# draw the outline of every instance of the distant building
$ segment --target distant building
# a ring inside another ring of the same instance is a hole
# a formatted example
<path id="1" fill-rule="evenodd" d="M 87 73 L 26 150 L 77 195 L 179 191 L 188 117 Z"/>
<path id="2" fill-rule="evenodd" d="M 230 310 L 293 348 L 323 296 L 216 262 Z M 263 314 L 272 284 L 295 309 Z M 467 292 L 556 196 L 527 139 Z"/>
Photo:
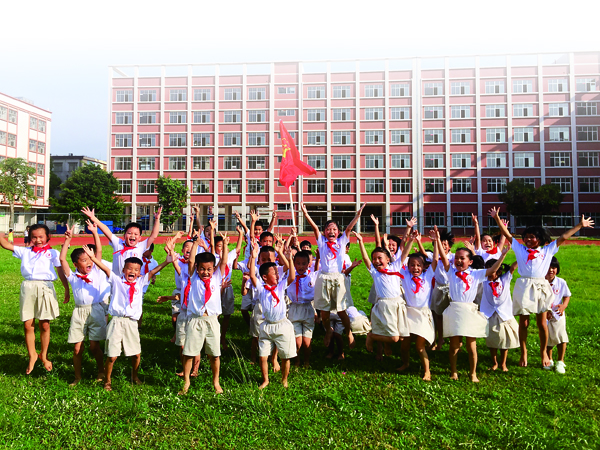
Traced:
<path id="1" fill-rule="evenodd" d="M 68 155 L 51 155 L 52 171 L 60 178 L 62 182 L 66 181 L 69 177 L 71 173 L 84 165 L 91 164 L 101 167 L 105 171 L 107 166 L 107 162 L 86 156 L 80 155 L 73 155 L 73 153 L 69 153 Z"/>

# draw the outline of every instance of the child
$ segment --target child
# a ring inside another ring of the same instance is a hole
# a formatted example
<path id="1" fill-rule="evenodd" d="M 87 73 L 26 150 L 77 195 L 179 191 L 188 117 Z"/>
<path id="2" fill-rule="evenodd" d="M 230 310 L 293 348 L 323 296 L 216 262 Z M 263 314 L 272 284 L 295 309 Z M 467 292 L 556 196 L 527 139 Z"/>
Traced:
<path id="1" fill-rule="evenodd" d="M 304 240 L 300 242 L 300 250 L 305 251 L 312 252 L 312 245 L 309 240 Z"/>
<path id="2" fill-rule="evenodd" d="M 484 283 L 482 301 L 480 307 L 481 312 L 487 317 L 489 333 L 486 339 L 486 345 L 490 350 L 492 361 L 491 370 L 497 370 L 498 366 L 505 372 L 509 371 L 506 364 L 507 360 L 508 349 L 519 348 L 518 325 L 513 315 L 510 291 L 510 285 L 514 271 L 517 266 L 516 262 L 511 265 L 504 264 L 495 272 L 488 276 Z M 485 261 L 485 268 L 489 270 L 495 263 L 496 259 L 492 258 Z M 500 349 L 500 364 L 497 358 L 497 350 Z"/>
<path id="3" fill-rule="evenodd" d="M 481 256 L 484 260 L 486 262 L 491 259 L 498 259 L 506 239 L 504 235 L 500 235 L 497 244 L 494 240 L 494 237 L 489 234 L 485 233 L 481 235 L 479 228 L 478 217 L 474 214 L 472 214 L 472 220 L 475 231 L 475 240 L 473 244 L 474 248 L 474 254 Z M 509 226 L 507 221 L 503 221 L 505 226 Z"/>
<path id="4" fill-rule="evenodd" d="M 268 369 L 268 357 L 276 347 L 281 358 L 282 384 L 286 389 L 288 385 L 287 381 L 290 368 L 290 359 L 297 356 L 294 335 L 294 327 L 286 316 L 286 306 L 284 298 L 286 288 L 295 281 L 295 270 L 291 269 L 285 255 L 280 253 L 280 258 L 287 268 L 280 280 L 279 271 L 276 264 L 271 262 L 260 265 L 259 273 L 260 279 L 256 276 L 256 266 L 255 261 L 260 251 L 255 246 L 251 255 L 250 264 L 250 278 L 258 296 L 258 301 L 261 305 L 265 321 L 260 325 L 259 344 L 259 354 L 262 379 L 259 389 L 263 389 L 269 384 Z"/>
<path id="5" fill-rule="evenodd" d="M 470 369 L 470 377 L 472 382 L 479 382 L 476 373 L 477 359 L 476 338 L 487 337 L 488 333 L 488 323 L 484 315 L 480 313 L 474 301 L 477 291 L 477 285 L 486 278 L 498 270 L 509 248 L 503 249 L 500 257 L 490 269 L 471 269 L 474 254 L 467 248 L 459 248 L 454 255 L 454 265 L 452 266 L 444 251 L 440 253 L 444 271 L 447 273 L 450 298 L 450 303 L 443 314 L 444 337 L 450 337 L 450 348 L 449 352 L 451 369 L 451 379 L 458 380 L 457 365 L 457 356 L 463 336 L 466 338 Z M 434 230 L 438 247 L 444 249 L 436 226 Z"/>
<path id="6" fill-rule="evenodd" d="M 98 260 L 90 249 L 84 245 L 83 249 L 87 255 L 107 276 L 111 285 L 111 299 L 108 311 L 112 318 L 107 327 L 106 336 L 105 352 L 107 357 L 105 368 L 105 380 L 104 389 L 112 392 L 112 372 L 114 364 L 123 349 L 125 356 L 131 358 L 132 370 L 131 381 L 136 384 L 141 385 L 138 374 L 141 357 L 141 349 L 138 325 L 138 320 L 142 314 L 143 288 L 155 274 L 171 262 L 170 258 L 142 277 L 141 272 L 143 263 L 139 258 L 131 257 L 125 259 L 121 277 L 112 271 Z"/>
<path id="7" fill-rule="evenodd" d="M 346 229 L 340 236 L 339 225 L 333 220 L 326 221 L 322 235 L 316 224 L 310 217 L 305 205 L 301 202 L 301 208 L 307 221 L 313 230 L 318 246 L 321 270 L 318 275 L 315 287 L 315 298 L 314 305 L 316 309 L 321 311 L 321 319 L 326 331 L 324 344 L 327 348 L 333 333 L 329 323 L 329 311 L 335 309 L 343 323 L 347 334 L 350 348 L 354 348 L 355 343 L 346 309 L 350 305 L 346 305 L 345 286 L 343 276 L 341 272 L 343 264 L 343 254 L 342 250 L 349 241 L 350 233 L 359 219 L 367 203 L 364 203 Z"/>
<path id="8" fill-rule="evenodd" d="M 13 228 L 9 229 L 8 237 L 8 241 L 10 244 L 14 244 L 14 239 Z"/>
<path id="9" fill-rule="evenodd" d="M 73 361 L 74 365 L 75 379 L 69 386 L 74 386 L 78 384 L 82 377 L 83 342 L 87 333 L 90 343 L 90 351 L 95 358 L 98 372 L 96 381 L 104 381 L 104 369 L 103 353 L 99 342 L 106 339 L 106 325 L 105 312 L 103 306 L 103 289 L 107 279 L 106 275 L 98 268 L 81 248 L 74 249 L 71 255 L 71 260 L 76 268 L 76 272 L 71 272 L 66 256 L 71 242 L 74 226 L 70 230 L 67 224 L 64 242 L 60 254 L 60 260 L 63 271 L 72 288 L 75 305 L 71 320 L 68 337 L 68 343 L 74 344 Z M 100 239 L 97 231 L 97 227 L 88 221 L 88 226 L 94 237 L 96 251 L 95 255 L 98 260 L 102 259 Z"/>
<path id="10" fill-rule="evenodd" d="M 273 232 L 277 218 L 277 212 L 273 211 L 271 222 L 266 230 L 264 230 L 264 225 L 262 221 L 260 221 L 260 215 L 255 211 L 250 211 L 251 219 L 250 229 L 244 222 L 237 211 L 233 212 L 240 226 L 244 229 L 245 237 L 247 244 L 244 253 L 244 260 L 248 260 L 250 257 L 252 244 L 251 243 L 254 238 L 260 241 L 260 236 L 264 231 Z"/>
<path id="11" fill-rule="evenodd" d="M 154 242 L 142 253 L 142 261 L 143 263 L 141 276 L 145 275 L 158 266 L 157 261 L 153 258 Z M 156 273 L 152 278 L 150 284 L 155 285 L 156 276 L 160 275 L 160 273 Z M 144 295 L 147 290 L 149 285 L 144 286 Z"/>
<path id="12" fill-rule="evenodd" d="M 29 234 L 30 230 L 30 226 L 28 226 L 25 228 L 24 235 L 24 246 L 29 248 L 30 244 Z"/>
<path id="13" fill-rule="evenodd" d="M 444 338 L 443 321 L 442 317 L 443 313 L 448 306 L 450 302 L 448 287 L 448 281 L 446 271 L 442 269 L 443 264 L 438 264 L 434 279 L 435 281 L 431 293 L 431 306 L 437 338 L 436 342 L 431 348 L 432 351 L 440 350 L 444 344 Z M 440 233 L 441 246 L 438 250 L 440 254 L 444 252 L 451 265 L 455 256 L 451 253 L 451 249 L 454 244 L 454 235 L 449 232 L 445 231 Z"/>
<path id="14" fill-rule="evenodd" d="M 49 247 L 50 231 L 46 225 L 37 224 L 30 227 L 29 247 L 14 246 L 5 239 L 4 234 L 0 232 L 0 247 L 13 252 L 13 256 L 21 259 L 21 273 L 25 280 L 21 283 L 20 298 L 20 318 L 24 325 L 25 341 L 29 357 L 29 362 L 25 374 L 31 373 L 38 358 L 40 359 L 47 371 L 52 371 L 52 362 L 48 360 L 47 355 L 50 336 L 50 321 L 59 316 L 59 308 L 53 283 L 58 275 L 65 289 L 64 304 L 69 302 L 69 286 L 60 263 L 59 252 Z M 41 352 L 37 355 L 35 347 L 35 320 L 39 321 Z"/>
<path id="15" fill-rule="evenodd" d="M 566 327 L 566 316 L 564 312 L 570 302 L 571 293 L 564 279 L 557 277 L 560 272 L 560 265 L 557 259 L 553 256 L 546 278 L 550 284 L 554 297 L 552 307 L 547 313 L 548 323 L 548 340 L 547 351 L 550 362 L 549 366 L 543 368 L 549 370 L 555 367 L 556 373 L 565 374 L 565 367 L 564 358 L 568 341 L 569 343 Z M 557 345 L 558 359 L 556 366 L 552 358 L 552 350 Z"/>
<path id="16" fill-rule="evenodd" d="M 564 233 L 556 240 L 552 242 L 546 230 L 540 226 L 527 227 L 522 234 L 524 245 L 515 240 L 502 221 L 499 216 L 499 208 L 492 208 L 489 213 L 496 221 L 501 232 L 511 244 L 517 260 L 520 277 L 515 283 L 513 294 L 513 313 L 520 316 L 519 321 L 519 334 L 521 353 L 519 365 L 523 367 L 527 366 L 527 354 L 526 341 L 530 315 L 535 313 L 539 333 L 542 367 L 550 366 L 550 360 L 547 353 L 548 337 L 547 319 L 546 312 L 552 308 L 553 294 L 548 281 L 545 277 L 551 264 L 551 257 L 559 251 L 558 247 L 581 229 L 594 226 L 594 221 L 582 215 L 580 223 Z"/>
<path id="17" fill-rule="evenodd" d="M 344 328 L 342 323 L 336 311 L 331 311 L 330 318 L 330 324 L 333 331 L 333 338 L 330 343 L 328 353 L 325 358 L 330 359 L 335 357 L 339 360 L 345 359 L 344 349 L 342 335 Z M 367 335 L 371 330 L 370 322 L 364 311 L 359 311 L 356 307 L 352 306 L 347 308 L 347 312 L 351 325 L 351 329 L 354 335 Z M 336 345 L 338 350 L 337 352 L 335 351 Z"/>

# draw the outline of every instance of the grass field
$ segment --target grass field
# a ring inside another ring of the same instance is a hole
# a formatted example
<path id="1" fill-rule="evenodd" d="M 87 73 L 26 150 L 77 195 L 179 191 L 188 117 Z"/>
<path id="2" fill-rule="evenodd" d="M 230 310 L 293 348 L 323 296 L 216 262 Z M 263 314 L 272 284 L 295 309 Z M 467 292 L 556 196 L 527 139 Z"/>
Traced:
<path id="1" fill-rule="evenodd" d="M 397 374 L 399 347 L 394 348 L 394 355 L 379 362 L 364 349 L 364 337 L 359 337 L 357 346 L 343 362 L 326 360 L 322 331 L 316 331 L 311 369 L 292 370 L 287 391 L 281 386 L 279 374 L 271 375 L 271 383 L 263 392 L 257 389 L 260 378 L 259 368 L 249 363 L 249 338 L 239 310 L 241 273 L 233 273 L 236 307 L 229 335 L 231 349 L 222 356 L 221 384 L 226 392 L 220 396 L 213 395 L 207 358 L 202 359 L 199 377 L 193 381 L 188 397 L 176 395 L 183 382 L 174 374 L 179 368 L 178 352 L 169 340 L 172 335 L 169 304 L 155 304 L 156 296 L 170 293 L 173 287 L 173 267 L 167 268 L 148 291 L 144 306 L 141 374 L 144 386 L 129 385 L 129 361 L 121 356 L 115 365 L 113 392 L 107 393 L 94 380 L 94 363 L 88 354 L 84 360 L 84 380 L 74 388 L 67 386 L 73 380 L 72 345 L 66 343 L 73 302 L 61 306 L 61 316 L 53 322 L 49 356 L 55 369 L 47 374 L 39 362 L 30 377 L 24 375 L 27 361 L 18 303 L 20 282 L 19 261 L 4 250 L 0 255 L 0 448 L 85 448 L 94 449 L 145 448 L 254 448 L 261 449 L 308 448 L 525 449 L 591 449 L 600 447 L 600 316 L 598 312 L 600 285 L 597 272 L 600 250 L 599 246 L 563 246 L 557 256 L 573 296 L 567 311 L 570 342 L 566 354 L 567 372 L 564 376 L 541 370 L 535 323 L 530 327 L 528 368 L 517 368 L 518 350 L 509 351 L 509 373 L 489 372 L 489 353 L 483 340 L 478 340 L 480 384 L 468 382 L 468 363 L 466 351 L 459 352 L 459 382 L 450 381 L 447 343 L 442 352 L 430 353 L 433 380 L 428 383 L 420 380 L 420 365 L 414 348 L 409 373 Z M 367 296 L 372 281 L 363 264 L 353 271 L 352 295 L 358 308 L 368 312 Z M 351 257 L 358 257 L 358 246 L 352 245 Z M 162 246 L 157 246 L 156 256 L 162 261 Z M 56 283 L 59 300 L 62 296 L 62 284 Z M 105 255 L 111 255 L 110 247 L 105 247 Z"/>

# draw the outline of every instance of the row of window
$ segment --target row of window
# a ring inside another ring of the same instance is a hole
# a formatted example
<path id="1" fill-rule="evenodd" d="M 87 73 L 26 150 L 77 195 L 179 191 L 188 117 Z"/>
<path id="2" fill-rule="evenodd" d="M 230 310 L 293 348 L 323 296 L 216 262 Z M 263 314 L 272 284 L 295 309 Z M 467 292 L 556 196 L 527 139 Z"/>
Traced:
<path id="1" fill-rule="evenodd" d="M 37 164 L 34 162 L 28 162 L 29 166 L 35 169 L 36 169 L 36 171 L 37 175 L 44 176 L 45 174 L 44 170 L 45 168 L 44 164 Z"/>
<path id="2" fill-rule="evenodd" d="M 0 131 L 0 145 L 7 145 L 8 147 L 12 147 L 16 148 L 17 138 L 18 137 L 14 134 L 9 133 L 2 131 Z"/>
<path id="3" fill-rule="evenodd" d="M 6 121 L 17 124 L 18 115 L 18 111 L 0 105 L 0 120 Z M 46 121 L 32 117 L 30 117 L 30 128 L 42 132 L 46 132 Z"/>
<path id="4" fill-rule="evenodd" d="M 43 154 L 45 153 L 45 143 L 43 142 L 37 141 L 30 139 L 29 142 L 29 151 L 38 153 Z"/>
<path id="5" fill-rule="evenodd" d="M 425 212 L 425 227 L 441 226 L 464 227 L 473 227 L 471 212 L 452 212 L 451 223 L 446 223 L 445 212 Z M 564 227 L 568 228 L 573 226 L 574 222 L 573 214 L 568 211 L 563 213 L 556 213 L 552 215 L 552 225 L 556 227 Z M 405 221 L 412 217 L 412 212 L 391 212 L 391 226 L 405 226 Z M 586 217 L 591 217 L 595 220 L 600 219 L 600 214 L 596 213 L 584 213 Z M 488 224 L 482 223 L 483 226 L 487 226 L 494 227 L 495 225 L 492 218 L 483 217 L 488 220 Z M 524 218 L 522 224 L 518 217 L 516 226 L 525 226 Z M 506 215 L 501 212 L 501 216 L 506 219 Z"/>
<path id="6" fill-rule="evenodd" d="M 38 119 L 34 117 L 30 117 L 30 129 L 36 130 L 45 133 L 46 129 L 46 121 L 42 120 L 43 119 Z"/>
<path id="7" fill-rule="evenodd" d="M 594 177 L 582 177 L 578 179 L 579 181 L 579 193 L 600 193 L 600 178 Z M 451 178 L 452 193 L 472 193 L 472 182 L 471 178 Z M 425 192 L 430 193 L 445 193 L 446 185 L 444 178 L 430 178 L 424 180 L 425 184 Z M 506 192 L 507 179 L 501 178 L 486 178 L 487 193 L 502 193 Z M 564 177 L 550 178 L 550 184 L 559 186 L 562 193 L 572 193 L 572 178 Z M 522 178 L 526 183 L 534 186 L 535 183 L 533 178 Z M 384 192 L 382 189 L 374 192 Z M 369 191 L 367 186 L 367 193 Z"/>

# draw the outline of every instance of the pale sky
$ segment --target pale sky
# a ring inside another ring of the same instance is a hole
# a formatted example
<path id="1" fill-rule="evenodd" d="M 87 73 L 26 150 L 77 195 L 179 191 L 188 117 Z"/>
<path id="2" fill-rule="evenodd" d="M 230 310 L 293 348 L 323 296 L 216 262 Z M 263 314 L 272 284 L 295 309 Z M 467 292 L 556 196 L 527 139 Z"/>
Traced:
<path id="1" fill-rule="evenodd" d="M 581 0 L 577 2 L 510 0 L 502 2 L 476 1 L 350 1 L 306 0 L 302 2 L 229 0 L 220 2 L 133 0 L 86 2 L 69 0 L 13 2 L 1 0 L 3 44 L 0 49 L 0 92 L 11 96 L 30 98 L 37 106 L 52 111 L 51 155 L 82 154 L 106 160 L 108 136 L 108 66 L 121 64 L 212 63 L 325 59 L 346 59 L 537 52 L 600 51 L 600 38 L 596 26 L 600 13 L 600 0 Z"/>

